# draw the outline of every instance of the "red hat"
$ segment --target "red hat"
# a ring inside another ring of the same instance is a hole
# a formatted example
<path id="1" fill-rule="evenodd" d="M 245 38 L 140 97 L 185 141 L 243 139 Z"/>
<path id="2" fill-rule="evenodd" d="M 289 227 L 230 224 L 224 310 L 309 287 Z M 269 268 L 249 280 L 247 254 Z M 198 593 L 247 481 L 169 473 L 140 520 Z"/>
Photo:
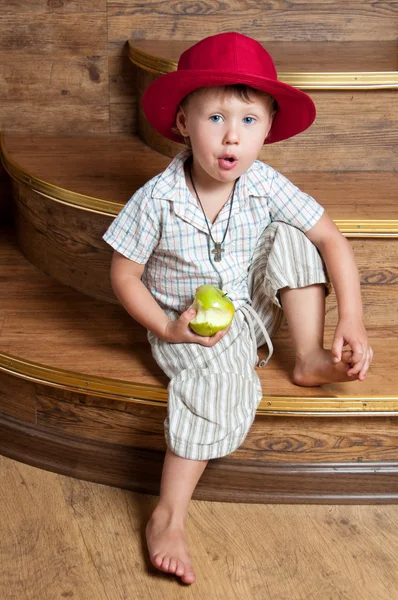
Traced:
<path id="1" fill-rule="evenodd" d="M 307 94 L 291 86 L 277 80 L 277 74 L 272 58 L 262 45 L 253 39 L 235 32 L 229 32 L 208 37 L 197 43 L 183 53 L 179 59 L 177 71 L 166 74 L 155 80 L 145 91 L 142 102 L 145 115 L 153 127 L 163 136 L 174 141 L 181 142 L 182 138 L 171 130 L 175 127 L 176 112 L 181 101 L 190 93 L 200 88 L 236 84 L 244 84 L 268 93 L 278 102 L 278 110 L 265 143 L 271 143 L 287 139 L 307 129 L 314 121 L 316 112 L 314 103 Z"/>

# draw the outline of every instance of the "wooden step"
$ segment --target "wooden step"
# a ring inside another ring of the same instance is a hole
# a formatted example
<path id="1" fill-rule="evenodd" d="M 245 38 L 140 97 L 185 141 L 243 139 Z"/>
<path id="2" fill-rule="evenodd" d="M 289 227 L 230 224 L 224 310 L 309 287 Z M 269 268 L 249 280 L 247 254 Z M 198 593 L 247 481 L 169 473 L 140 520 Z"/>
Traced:
<path id="1" fill-rule="evenodd" d="M 76 477 L 150 493 L 158 493 L 159 478 L 165 448 L 163 422 L 166 415 L 167 379 L 152 359 L 145 331 L 118 306 L 92 299 L 58 283 L 35 269 L 19 252 L 13 230 L 3 228 L 0 232 L 0 431 L 0 453 L 24 462 Z M 194 497 L 223 501 L 266 502 L 394 502 L 398 497 L 398 446 L 396 438 L 396 420 L 398 413 L 398 375 L 395 367 L 398 353 L 396 328 L 385 325 L 368 330 L 376 356 L 371 371 L 364 383 L 333 384 L 316 388 L 299 388 L 290 382 L 293 355 L 285 328 L 275 337 L 275 354 L 266 369 L 259 370 L 264 394 L 255 422 L 243 446 L 232 455 L 210 463 Z M 327 329 L 326 338 L 329 344 L 333 330 Z"/>
<path id="2" fill-rule="evenodd" d="M 330 89 L 372 89 L 376 87 L 383 89 L 398 88 L 398 49 L 396 41 L 387 40 L 383 41 L 265 41 L 258 40 L 273 58 L 280 80 L 301 89 L 315 89 L 319 88 Z M 158 76 L 176 70 L 180 55 L 198 40 L 129 40 L 128 45 L 129 58 L 133 64 Z"/>
<path id="3" fill-rule="evenodd" d="M 330 170 L 393 170 L 395 163 L 394 149 L 398 127 L 398 116 L 396 94 L 398 87 L 397 46 L 396 41 L 374 42 L 273 42 L 261 42 L 275 59 L 279 79 L 294 86 L 307 91 L 314 101 L 317 108 L 317 117 L 314 125 L 307 131 L 291 139 L 264 147 L 260 158 L 271 164 L 281 159 L 293 170 L 306 169 L 305 164 L 312 170 L 324 170 L 327 163 Z M 141 138 L 155 150 L 172 157 L 181 149 L 181 145 L 163 138 L 147 122 L 141 107 L 142 95 L 149 84 L 162 74 L 176 70 L 179 55 L 195 41 L 138 40 L 129 42 L 129 58 L 135 66 L 135 76 L 137 95 L 137 131 Z M 380 121 L 380 114 L 387 116 L 386 120 Z M 379 111 L 374 111 L 373 106 L 378 106 Z"/>
<path id="4" fill-rule="evenodd" d="M 166 167 L 170 159 L 151 150 L 139 138 L 125 135 L 60 135 L 3 133 L 1 141 L 2 159 L 13 180 L 13 189 L 19 245 L 27 258 L 40 269 L 58 280 L 93 297 L 112 302 L 116 301 L 110 284 L 109 273 L 112 250 L 101 238 L 115 215 L 139 186 Z M 395 289 L 397 281 L 398 247 L 393 238 L 398 235 L 398 221 L 396 217 L 396 193 L 398 178 L 397 172 L 356 172 L 289 171 L 282 169 L 285 175 L 324 205 L 343 233 L 351 238 L 360 268 L 364 292 L 369 294 L 365 299 L 371 321 L 375 325 L 380 315 L 385 319 L 386 312 L 374 315 L 371 307 L 376 303 L 380 307 L 387 305 L 386 285 Z"/>
<path id="5" fill-rule="evenodd" d="M 0 271 L 2 282 L 0 293 L 0 338 L 2 351 L 28 363 L 38 363 L 57 370 L 80 371 L 84 374 L 81 379 L 88 380 L 102 377 L 122 381 L 129 385 L 139 382 L 153 394 L 152 399 L 146 394 L 142 398 L 164 403 L 166 396 L 164 390 L 168 380 L 152 359 L 144 329 L 128 316 L 122 306 L 92 299 L 70 288 L 41 273 L 24 258 L 18 249 L 14 232 L 9 229 L 2 229 L 0 243 Z M 291 383 L 287 374 L 282 374 L 285 368 L 288 372 L 294 359 L 285 327 L 277 336 L 277 346 L 269 367 L 259 371 L 265 391 L 265 400 L 259 409 L 263 412 L 274 411 L 267 404 L 269 397 L 315 398 L 319 396 L 327 400 L 327 406 L 332 406 L 333 398 L 341 396 L 355 400 L 380 395 L 379 384 L 383 381 L 383 396 L 395 396 L 398 373 L 393 373 L 394 355 L 394 341 L 396 334 L 398 304 L 394 295 L 391 301 L 391 308 L 383 322 L 377 328 L 377 323 L 372 323 L 370 327 L 379 358 L 375 366 L 376 372 L 363 383 L 337 384 L 320 388 L 299 388 Z M 392 343 L 390 359 L 382 350 L 387 341 Z M 132 393 L 130 388 L 120 392 L 121 397 L 129 397 Z M 391 289 L 384 293 L 390 300 Z M 326 334 L 328 343 L 333 329 Z M 104 387 L 97 391 L 106 392 L 111 390 Z M 272 378 L 268 377 L 269 370 L 273 372 Z M 262 357 L 267 353 L 261 350 Z"/>

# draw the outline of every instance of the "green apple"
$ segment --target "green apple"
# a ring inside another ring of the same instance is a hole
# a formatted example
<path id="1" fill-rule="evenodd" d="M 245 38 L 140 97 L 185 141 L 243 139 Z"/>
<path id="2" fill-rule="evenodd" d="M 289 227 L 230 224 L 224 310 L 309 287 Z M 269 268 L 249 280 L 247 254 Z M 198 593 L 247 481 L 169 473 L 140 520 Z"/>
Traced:
<path id="1" fill-rule="evenodd" d="M 213 336 L 219 331 L 223 330 L 229 326 L 233 319 L 235 311 L 232 301 L 218 288 L 212 285 L 205 284 L 198 287 L 196 291 L 194 301 L 192 305 L 196 312 L 195 318 L 189 322 L 190 326 L 195 333 L 202 336 Z"/>

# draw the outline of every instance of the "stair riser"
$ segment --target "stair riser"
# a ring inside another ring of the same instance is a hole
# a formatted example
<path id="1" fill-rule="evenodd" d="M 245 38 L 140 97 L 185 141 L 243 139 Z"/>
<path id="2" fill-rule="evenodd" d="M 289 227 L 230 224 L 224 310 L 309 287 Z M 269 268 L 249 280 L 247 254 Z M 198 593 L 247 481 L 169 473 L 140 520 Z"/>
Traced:
<path id="1" fill-rule="evenodd" d="M 113 218 L 76 209 L 53 201 L 42 196 L 20 184 L 14 183 L 14 195 L 16 199 L 16 224 L 20 248 L 31 263 L 44 272 L 59 281 L 95 298 L 112 302 L 117 302 L 111 287 L 109 273 L 112 250 L 101 238 Z M 354 249 L 360 272 L 366 321 L 369 326 L 394 326 L 398 324 L 398 241 L 393 238 L 368 239 L 356 238 L 350 240 Z M 327 303 L 327 325 L 332 325 L 336 322 L 337 312 L 334 294 Z"/>
<path id="2" fill-rule="evenodd" d="M 112 221 L 112 217 L 96 214 L 58 203 L 26 188 L 22 185 L 14 182 L 15 222 L 20 249 L 32 264 L 51 277 L 95 298 L 112 302 L 117 302 L 112 289 L 109 277 L 112 249 L 102 240 L 102 236 Z"/>
<path id="3" fill-rule="evenodd" d="M 12 217 L 12 197 L 11 184 L 10 179 L 3 166 L 0 161 L 0 223 L 5 223 L 10 221 Z"/>
<path id="4" fill-rule="evenodd" d="M 351 503 L 396 502 L 398 498 L 398 448 L 396 430 L 398 417 L 348 417 L 343 418 L 331 417 L 257 417 L 243 445 L 232 455 L 209 463 L 195 493 L 197 499 L 240 502 Z M 147 493 L 159 493 L 159 483 L 165 447 L 163 421 L 166 415 L 166 407 L 147 406 L 93 396 L 88 393 L 63 390 L 0 373 L 0 453 L 20 461 L 63 474 L 105 484 Z"/>

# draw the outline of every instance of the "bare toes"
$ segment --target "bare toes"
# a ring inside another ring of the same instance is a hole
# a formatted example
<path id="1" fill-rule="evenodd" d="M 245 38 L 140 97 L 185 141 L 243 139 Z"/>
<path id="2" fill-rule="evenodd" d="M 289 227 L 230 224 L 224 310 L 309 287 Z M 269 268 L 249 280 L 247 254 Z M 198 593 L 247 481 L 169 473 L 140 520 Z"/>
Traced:
<path id="1" fill-rule="evenodd" d="M 345 364 L 351 364 L 353 354 L 351 350 L 345 350 L 347 351 L 343 351 L 341 355 L 341 362 Z"/>
<path id="2" fill-rule="evenodd" d="M 188 569 L 181 578 L 181 580 L 185 583 L 191 584 L 192 583 L 195 581 L 195 573 L 192 571 L 194 570 Z"/>
<path id="3" fill-rule="evenodd" d="M 168 569 L 170 573 L 176 573 L 177 563 L 176 559 L 172 558 L 170 561 L 169 567 Z"/>
<path id="4" fill-rule="evenodd" d="M 162 567 L 161 567 L 164 571 L 168 572 L 169 569 L 170 559 L 168 556 L 165 556 L 163 559 L 162 563 Z"/>
<path id="5" fill-rule="evenodd" d="M 156 556 L 151 557 L 151 561 L 154 566 L 158 568 L 161 568 L 163 557 L 161 554 L 154 555 Z"/>

